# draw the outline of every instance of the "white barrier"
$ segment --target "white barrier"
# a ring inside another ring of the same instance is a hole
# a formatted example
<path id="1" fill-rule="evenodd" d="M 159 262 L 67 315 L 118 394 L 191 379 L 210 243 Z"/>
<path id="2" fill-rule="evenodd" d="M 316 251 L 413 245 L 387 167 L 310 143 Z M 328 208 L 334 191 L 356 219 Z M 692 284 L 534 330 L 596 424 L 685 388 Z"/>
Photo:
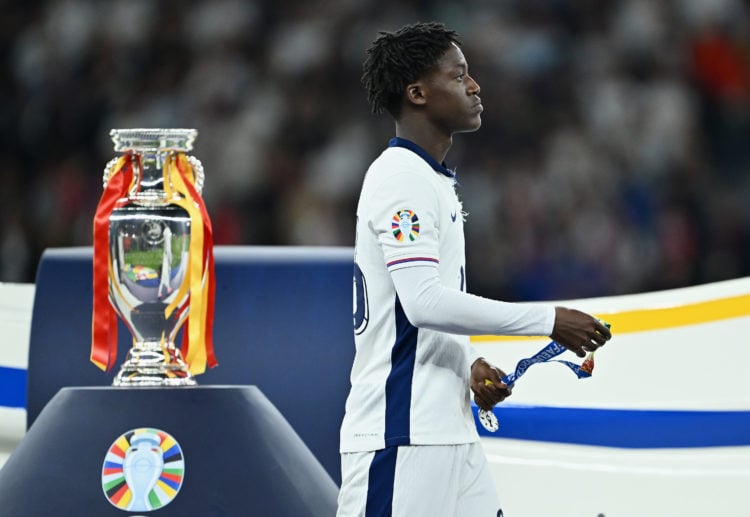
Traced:
<path id="1" fill-rule="evenodd" d="M 19 407 L 24 399 L 19 401 L 18 380 L 25 378 L 28 359 L 29 336 L 34 295 L 34 286 L 30 284 L 18 284 L 0 283 L 0 327 L 2 334 L 0 341 L 0 402 L 0 463 L 1 467 L 25 433 L 26 415 L 25 407 Z"/>
<path id="2" fill-rule="evenodd" d="M 625 414 L 626 431 L 612 440 L 644 442 L 657 435 L 661 447 L 599 447 L 579 443 L 597 443 L 597 427 L 577 429 L 579 444 L 483 438 L 483 443 L 494 472 L 506 515 L 516 517 L 556 516 L 657 517 L 738 517 L 750 515 L 744 491 L 750 484 L 750 391 L 745 387 L 750 371 L 750 277 L 689 288 L 627 296 L 560 302 L 596 314 L 612 324 L 614 339 L 597 353 L 593 377 L 579 380 L 560 364 L 534 365 L 516 385 L 508 404 L 544 411 L 546 407 L 565 415 L 565 409 L 610 409 L 609 415 Z M 547 341 L 478 337 L 473 340 L 480 353 L 505 370 L 510 372 L 519 359 L 535 354 Z M 734 445 L 703 447 L 684 447 L 685 435 L 694 440 Z M 679 418 L 663 421 L 651 417 L 665 413 Z M 738 430 L 725 428 L 739 422 Z M 555 422 L 555 426 L 565 427 L 566 422 Z"/>
<path id="3" fill-rule="evenodd" d="M 609 410 L 607 415 L 627 415 L 628 430 L 610 438 L 624 446 L 596 446 L 597 427 L 578 429 L 573 440 L 535 441 L 488 437 L 482 439 L 500 492 L 506 516 L 607 517 L 740 517 L 750 515 L 744 492 L 750 481 L 750 436 L 739 436 L 740 445 L 729 443 L 739 438 L 721 426 L 729 422 L 746 422 L 750 412 L 750 391 L 744 387 L 750 373 L 750 278 L 654 293 L 560 302 L 596 314 L 611 323 L 615 338 L 598 353 L 593 377 L 578 381 L 564 366 L 552 364 L 534 366 L 518 383 L 506 405 L 510 414 L 521 407 L 540 412 L 558 411 L 577 419 L 575 410 Z M 0 345 L 0 370 L 25 371 L 34 287 L 30 285 L 0 284 L 0 324 L 4 333 Z M 509 372 L 519 359 L 533 355 L 547 341 L 539 339 L 515 340 L 492 337 L 477 337 L 473 340 L 480 353 Z M 16 407 L 0 407 L 0 466 L 24 434 L 25 410 Z M 660 422 L 657 430 L 649 418 L 662 412 L 684 419 Z M 686 447 L 684 436 L 691 440 L 709 440 L 723 446 Z M 636 445 L 658 431 L 660 447 Z M 711 416 L 729 416 L 715 429 L 710 428 Z M 565 428 L 566 422 L 557 420 L 550 426 L 552 434 Z M 501 433 L 512 425 L 500 415 Z M 701 429 L 690 429 L 690 422 L 700 422 Z M 675 422 L 688 422 L 670 429 Z"/>

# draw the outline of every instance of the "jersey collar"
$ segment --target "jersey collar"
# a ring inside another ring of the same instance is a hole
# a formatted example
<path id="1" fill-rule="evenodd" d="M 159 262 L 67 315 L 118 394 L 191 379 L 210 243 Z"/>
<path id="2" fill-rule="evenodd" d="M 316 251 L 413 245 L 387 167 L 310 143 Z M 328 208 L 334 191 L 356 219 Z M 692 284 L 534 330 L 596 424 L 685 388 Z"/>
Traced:
<path id="1" fill-rule="evenodd" d="M 388 147 L 402 147 L 411 150 L 428 163 L 435 171 L 444 175 L 452 179 L 457 187 L 458 185 L 455 171 L 448 168 L 444 162 L 440 164 L 422 148 L 412 141 L 399 137 L 392 137 L 388 143 Z"/>

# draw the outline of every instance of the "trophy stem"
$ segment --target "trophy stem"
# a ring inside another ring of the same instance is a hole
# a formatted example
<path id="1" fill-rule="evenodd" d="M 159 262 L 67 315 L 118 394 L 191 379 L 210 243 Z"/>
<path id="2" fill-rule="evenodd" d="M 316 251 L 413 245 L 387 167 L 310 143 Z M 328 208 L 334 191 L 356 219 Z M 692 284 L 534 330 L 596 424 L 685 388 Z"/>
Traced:
<path id="1" fill-rule="evenodd" d="M 113 386 L 133 387 L 158 386 L 176 387 L 181 386 L 195 386 L 196 382 L 182 358 L 180 351 L 173 343 L 169 342 L 135 341 L 113 382 Z"/>

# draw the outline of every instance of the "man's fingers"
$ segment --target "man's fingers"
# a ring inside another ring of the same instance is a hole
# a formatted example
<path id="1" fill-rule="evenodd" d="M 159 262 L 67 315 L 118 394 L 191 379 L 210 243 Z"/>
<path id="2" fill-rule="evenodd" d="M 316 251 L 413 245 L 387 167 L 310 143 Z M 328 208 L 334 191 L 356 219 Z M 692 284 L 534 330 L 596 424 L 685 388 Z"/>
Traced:
<path id="1" fill-rule="evenodd" d="M 595 319 L 595 332 L 604 339 L 605 342 L 612 337 L 610 326 L 609 324 L 599 319 Z"/>
<path id="2" fill-rule="evenodd" d="M 601 346 L 605 343 L 606 343 L 609 338 L 603 334 L 599 332 L 595 332 L 588 337 L 592 341 Z"/>
<path id="3" fill-rule="evenodd" d="M 581 345 L 583 349 L 588 352 L 594 351 L 604 344 L 604 341 L 599 341 L 601 340 L 594 337 L 590 338 Z"/>
<path id="4" fill-rule="evenodd" d="M 573 347 L 569 347 L 569 349 L 575 353 L 578 357 L 585 357 L 586 353 L 583 347 L 584 346 L 578 345 L 580 346 Z"/>
<path id="5" fill-rule="evenodd" d="M 498 394 L 504 398 L 510 395 L 512 391 L 510 387 L 501 381 L 494 381 L 488 378 L 484 378 L 484 386 L 493 390 L 493 392 Z"/>
<path id="6" fill-rule="evenodd" d="M 474 392 L 474 399 L 478 406 L 484 409 L 490 409 L 507 398 L 511 393 L 511 389 L 501 382 L 496 383 L 489 379 L 485 379 L 481 385 L 475 387 Z"/>
<path id="7" fill-rule="evenodd" d="M 490 410 L 493 408 L 494 404 L 492 404 L 485 399 L 480 393 L 475 392 L 474 399 L 476 404 L 481 408 L 486 410 Z"/>
<path id="8" fill-rule="evenodd" d="M 583 346 L 584 350 L 593 351 L 597 348 L 603 346 L 611 338 L 611 334 L 608 328 L 598 322 L 596 324 L 596 330 L 588 335 L 588 340 Z"/>

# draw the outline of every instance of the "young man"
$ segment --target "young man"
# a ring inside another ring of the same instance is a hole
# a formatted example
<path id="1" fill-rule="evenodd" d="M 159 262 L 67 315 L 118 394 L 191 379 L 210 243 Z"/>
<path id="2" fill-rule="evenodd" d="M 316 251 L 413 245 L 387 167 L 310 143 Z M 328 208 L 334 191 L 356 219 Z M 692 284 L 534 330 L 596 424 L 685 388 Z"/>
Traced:
<path id="1" fill-rule="evenodd" d="M 479 297 L 466 293 L 462 206 L 455 193 L 455 173 L 443 164 L 455 133 L 479 130 L 482 110 L 479 85 L 471 78 L 456 33 L 437 23 L 417 23 L 391 33 L 382 32 L 369 49 L 362 78 L 374 113 L 388 112 L 395 119 L 396 135 L 366 173 L 358 206 L 354 281 L 356 354 L 351 374 L 351 388 L 341 429 L 342 481 L 338 516 L 398 516 L 495 517 L 502 514 L 493 479 L 480 444 L 470 407 L 470 388 L 479 407 L 489 409 L 511 394 L 500 380 L 504 372 L 483 360 L 470 346 L 469 335 L 547 335 L 580 356 L 606 343 L 611 333 L 598 320 L 580 311 L 538 304 L 513 304 Z"/>

